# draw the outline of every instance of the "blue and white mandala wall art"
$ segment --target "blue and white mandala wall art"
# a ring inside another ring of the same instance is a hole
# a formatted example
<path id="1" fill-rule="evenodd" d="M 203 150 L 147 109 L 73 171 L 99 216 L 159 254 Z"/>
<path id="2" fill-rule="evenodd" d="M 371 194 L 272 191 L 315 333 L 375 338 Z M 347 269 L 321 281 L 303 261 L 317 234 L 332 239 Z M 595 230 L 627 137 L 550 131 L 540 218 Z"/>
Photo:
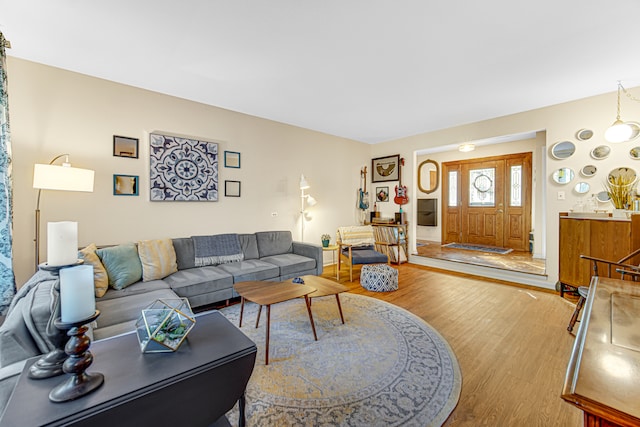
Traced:
<path id="1" fill-rule="evenodd" d="M 218 201 L 218 144 L 209 142 L 179 137 L 157 134 L 150 134 L 150 201 Z"/>

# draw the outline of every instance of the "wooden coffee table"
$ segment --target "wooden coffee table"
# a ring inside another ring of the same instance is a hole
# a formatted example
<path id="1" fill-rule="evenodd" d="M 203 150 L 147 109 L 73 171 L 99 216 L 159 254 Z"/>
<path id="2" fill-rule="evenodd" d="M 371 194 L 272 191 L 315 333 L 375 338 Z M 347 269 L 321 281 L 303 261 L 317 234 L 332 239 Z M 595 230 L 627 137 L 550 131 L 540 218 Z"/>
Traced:
<path id="1" fill-rule="evenodd" d="M 259 309 L 256 321 L 256 327 L 258 329 L 262 306 L 267 306 L 266 344 L 265 353 L 265 365 L 268 365 L 269 355 L 270 314 L 270 305 L 301 297 L 304 297 L 314 337 L 317 342 L 317 337 L 308 295 L 316 291 L 316 288 L 308 285 L 294 284 L 290 282 L 246 281 L 248 282 L 240 282 L 234 285 L 234 289 L 241 297 L 241 309 L 239 323 L 239 327 L 242 327 L 243 313 L 245 300 L 253 302 L 259 305 Z"/>
<path id="2" fill-rule="evenodd" d="M 310 286 L 316 289 L 316 291 L 309 294 L 308 297 L 313 298 L 335 295 L 342 323 L 345 323 L 340 301 L 339 296 L 340 293 L 348 291 L 347 287 L 341 284 L 323 277 L 311 275 L 306 275 L 301 277 L 304 281 L 306 285 Z M 292 283 L 292 279 L 287 281 L 287 283 Z"/>

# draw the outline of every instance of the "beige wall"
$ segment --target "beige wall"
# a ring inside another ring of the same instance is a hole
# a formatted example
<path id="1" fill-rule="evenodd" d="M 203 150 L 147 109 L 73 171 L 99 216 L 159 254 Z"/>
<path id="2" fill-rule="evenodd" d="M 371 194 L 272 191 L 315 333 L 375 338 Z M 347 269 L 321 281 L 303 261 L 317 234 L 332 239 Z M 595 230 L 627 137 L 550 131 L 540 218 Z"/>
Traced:
<path id="1" fill-rule="evenodd" d="M 334 235 L 337 226 L 355 223 L 355 191 L 358 187 L 359 169 L 370 156 L 369 145 L 168 96 L 9 57 L 8 62 L 10 113 L 14 166 L 14 262 L 18 287 L 34 272 L 34 215 L 37 191 L 32 188 L 33 164 L 47 163 L 58 154 L 70 152 L 72 165 L 96 170 L 94 193 L 43 191 L 41 200 L 42 226 L 41 262 L 46 260 L 46 225 L 48 221 L 70 220 L 79 222 L 79 244 L 109 244 L 163 237 L 182 237 L 197 234 L 285 229 L 293 232 L 294 239 L 300 239 L 300 192 L 297 185 L 303 172 L 311 185 L 310 192 L 319 203 L 311 209 L 313 218 L 305 227 L 305 241 L 319 242 L 322 233 Z M 149 173 L 148 136 L 153 130 L 219 142 L 219 153 L 227 150 L 241 152 L 241 169 L 219 168 L 220 193 L 218 202 L 149 202 Z M 140 157 L 136 159 L 112 157 L 112 135 L 122 135 L 140 139 Z M 140 197 L 113 196 L 113 174 L 140 175 Z M 224 198 L 224 180 L 237 180 L 242 182 L 241 198 Z"/>
<path id="2" fill-rule="evenodd" d="M 456 145 L 465 142 L 536 131 L 546 131 L 546 140 L 543 154 L 544 158 L 539 166 L 542 170 L 542 182 L 536 183 L 536 197 L 541 199 L 542 218 L 537 218 L 534 227 L 543 245 L 540 255 L 546 257 L 547 287 L 552 288 L 558 278 L 558 212 L 568 212 L 579 200 L 586 200 L 586 196 L 577 195 L 572 188 L 579 181 L 587 181 L 595 192 L 602 190 L 602 183 L 609 171 L 620 166 L 632 167 L 640 174 L 640 162 L 629 158 L 629 149 L 640 144 L 640 138 L 623 144 L 610 144 L 613 153 L 606 160 L 592 160 L 589 154 L 592 148 L 605 143 L 603 134 L 615 119 L 616 109 L 616 93 L 612 92 L 606 94 L 530 111 L 427 133 L 372 146 L 372 157 L 398 153 L 408 159 L 414 159 L 417 151 L 447 145 Z M 571 140 L 577 144 L 577 152 L 567 160 L 555 160 L 549 154 L 550 147 L 555 143 L 563 140 Z M 552 171 L 560 167 L 570 167 L 576 171 L 576 178 L 569 184 L 561 186 L 551 180 Z M 622 120 L 640 121 L 640 103 L 622 98 Z M 577 175 L 578 169 L 587 164 L 595 164 L 599 171 L 593 178 L 583 178 Z M 584 142 L 578 142 L 575 137 L 576 131 L 587 127 L 595 132 L 593 138 Z M 402 175 L 416 178 L 415 162 L 408 162 Z M 411 201 L 405 208 L 411 220 L 416 205 Z M 557 191 L 565 191 L 566 200 L 558 200 Z M 398 206 L 393 205 L 383 208 L 391 211 Z M 630 88 L 631 92 L 637 94 L 640 88 Z M 611 209 L 611 205 L 606 203 L 605 208 Z M 415 225 L 411 231 L 415 235 Z"/>
<path id="3" fill-rule="evenodd" d="M 43 192 L 41 204 L 43 231 L 47 221 L 73 220 L 79 222 L 79 244 L 106 244 L 167 236 L 174 237 L 220 232 L 246 232 L 271 229 L 290 229 L 296 239 L 300 236 L 298 179 L 303 172 L 312 186 L 310 192 L 319 202 L 313 209 L 314 219 L 306 225 L 305 240 L 317 242 L 321 233 L 335 234 L 336 226 L 355 223 L 357 218 L 355 206 L 360 167 L 370 164 L 371 158 L 395 154 L 405 157 L 404 182 L 409 186 L 410 202 L 404 209 L 414 227 L 411 236 L 416 236 L 414 213 L 417 190 L 415 185 L 416 151 L 525 132 L 546 131 L 546 140 L 534 142 L 541 149 L 534 153 L 534 166 L 540 169 L 535 187 L 536 205 L 542 214 L 535 217 L 536 239 L 541 256 L 546 257 L 549 288 L 557 281 L 558 237 L 558 212 L 570 210 L 581 197 L 571 190 L 578 179 L 588 182 L 599 192 L 608 171 L 619 166 L 628 166 L 640 171 L 640 162 L 629 159 L 628 151 L 640 141 L 612 145 L 613 153 L 608 159 L 596 161 L 589 157 L 590 149 L 604 142 L 603 133 L 615 118 L 615 92 L 540 109 L 423 134 L 371 146 L 364 144 L 61 70 L 9 57 L 8 66 L 11 128 L 14 158 L 14 252 L 17 283 L 22 284 L 33 271 L 34 215 L 36 192 L 32 187 L 32 172 L 34 163 L 47 163 L 57 154 L 70 152 L 73 165 L 94 169 L 96 173 L 95 193 Z M 217 203 L 189 202 L 150 202 L 148 191 L 148 134 L 154 130 L 220 142 L 219 150 L 240 151 L 242 155 L 242 169 L 220 169 L 220 180 L 238 180 L 242 182 L 242 198 L 226 198 L 221 194 Z M 566 165 L 577 171 L 588 162 L 598 166 L 598 173 L 592 178 L 577 178 L 569 185 L 559 186 L 551 181 L 551 171 Z M 139 197 L 112 196 L 113 173 L 140 175 L 141 193 Z M 113 134 L 140 138 L 140 158 L 135 160 L 111 156 Z M 576 154 L 565 161 L 553 160 L 547 153 L 552 144 L 565 139 L 575 141 L 578 147 Z M 628 120 L 640 120 L 640 104 L 624 98 L 622 102 L 622 118 Z M 590 141 L 577 142 L 574 135 L 581 128 L 590 128 L 596 133 Z M 398 207 L 391 202 L 380 205 L 383 216 L 392 216 Z M 43 234 L 42 258 L 46 257 L 46 233 Z M 557 191 L 566 191 L 566 200 L 557 200 Z M 515 146 L 504 149 L 511 152 L 521 149 Z M 486 155 L 480 149 L 472 155 Z M 392 194 L 395 183 L 388 183 Z M 372 193 L 376 184 L 368 183 Z"/>

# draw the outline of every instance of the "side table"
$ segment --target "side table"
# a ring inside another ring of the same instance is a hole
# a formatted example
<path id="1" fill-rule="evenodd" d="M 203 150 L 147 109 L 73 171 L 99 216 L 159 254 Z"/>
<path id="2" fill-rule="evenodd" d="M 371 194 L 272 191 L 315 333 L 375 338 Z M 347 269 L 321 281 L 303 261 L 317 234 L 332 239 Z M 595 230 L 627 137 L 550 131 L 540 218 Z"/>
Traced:
<path id="1" fill-rule="evenodd" d="M 142 353 L 135 332 L 93 342 L 91 348 L 95 361 L 88 370 L 103 373 L 106 381 L 99 389 L 76 400 L 63 403 L 52 403 L 48 397 L 50 390 L 64 380 L 63 376 L 39 380 L 28 379 L 26 372 L 37 357 L 27 362 L 0 421 L 0 426 L 80 426 L 103 427 L 117 425 L 121 427 L 155 425 L 187 425 L 192 426 L 229 425 L 224 415 L 240 400 L 240 425 L 244 425 L 244 390 L 255 365 L 256 345 L 217 311 L 197 316 L 197 322 L 187 339 L 177 351 L 172 353 Z"/>
<path id="2" fill-rule="evenodd" d="M 336 279 L 340 278 L 339 277 L 338 272 L 338 267 L 336 263 L 336 253 L 339 257 L 339 254 L 337 254 L 339 247 L 338 245 L 330 245 L 326 247 L 323 246 L 323 252 L 327 251 L 331 251 L 332 255 L 332 262 L 336 269 Z"/>

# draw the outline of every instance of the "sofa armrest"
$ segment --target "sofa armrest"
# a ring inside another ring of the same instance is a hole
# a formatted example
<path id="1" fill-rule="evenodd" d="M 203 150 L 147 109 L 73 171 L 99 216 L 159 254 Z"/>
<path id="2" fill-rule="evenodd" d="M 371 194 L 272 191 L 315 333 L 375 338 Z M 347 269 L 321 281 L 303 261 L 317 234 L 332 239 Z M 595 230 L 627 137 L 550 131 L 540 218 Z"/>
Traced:
<path id="1" fill-rule="evenodd" d="M 316 275 L 321 275 L 323 271 L 323 253 L 322 246 L 315 244 L 313 244 L 293 241 L 292 244 L 292 252 L 295 254 L 312 258 L 316 260 Z"/>

